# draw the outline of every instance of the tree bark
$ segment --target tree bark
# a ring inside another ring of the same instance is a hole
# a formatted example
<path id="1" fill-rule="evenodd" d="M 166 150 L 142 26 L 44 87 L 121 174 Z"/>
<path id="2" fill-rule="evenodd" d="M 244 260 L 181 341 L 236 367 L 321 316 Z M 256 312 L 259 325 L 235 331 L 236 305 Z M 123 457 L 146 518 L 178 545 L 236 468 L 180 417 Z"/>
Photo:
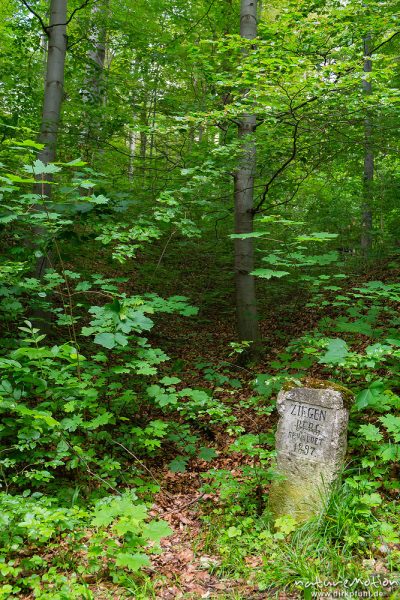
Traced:
<path id="1" fill-rule="evenodd" d="M 38 154 L 38 159 L 46 164 L 54 161 L 56 157 L 57 142 L 64 89 L 64 69 L 67 45 L 66 25 L 67 17 L 67 0 L 50 0 L 50 17 L 47 29 L 48 37 L 48 47 L 42 116 L 39 140 L 45 146 Z M 35 262 L 35 277 L 41 279 L 48 265 L 48 259 L 45 254 Z M 51 185 L 39 181 L 35 186 L 35 193 L 49 200 L 51 195 Z M 35 233 L 39 239 L 43 237 L 44 231 L 38 229 Z M 39 205 L 38 210 L 44 210 Z M 49 174 L 45 178 L 49 180 Z"/>
<path id="2" fill-rule="evenodd" d="M 366 258 L 369 254 L 372 247 L 372 236 L 373 222 L 372 211 L 374 191 L 373 190 L 374 168 L 374 157 L 372 136 L 373 134 L 373 128 L 371 116 L 367 113 L 364 123 L 364 164 L 363 187 L 363 197 L 361 221 L 362 228 L 361 237 L 361 249 L 362 253 Z M 372 73 L 371 46 L 371 35 L 367 34 L 363 41 L 364 51 L 364 73 Z M 368 79 L 364 78 L 362 82 L 362 86 L 365 94 L 368 95 L 372 93 L 372 84 Z"/>
<path id="3" fill-rule="evenodd" d="M 238 125 L 238 135 L 241 142 L 241 155 L 234 180 L 235 228 L 236 234 L 253 232 L 254 182 L 256 167 L 256 142 L 255 138 L 256 122 L 256 114 L 243 114 Z M 236 298 L 237 326 L 238 334 L 241 341 L 249 341 L 256 343 L 261 339 L 257 312 L 255 282 L 254 276 L 250 274 L 254 268 L 254 243 L 252 238 L 235 239 L 235 276 Z M 240 21 L 240 35 L 247 39 L 254 39 L 257 35 L 257 0 L 241 0 Z"/>
<path id="4" fill-rule="evenodd" d="M 93 28 L 89 38 L 91 46 L 88 52 L 88 64 L 86 74 L 85 99 L 90 102 L 96 105 L 102 104 L 104 99 L 104 84 L 103 79 L 106 51 L 106 28 L 103 21 L 100 25 L 96 23 L 96 18 L 106 11 L 108 6 L 108 1 L 104 0 L 101 5 L 97 4 L 93 5 L 92 9 L 93 23 Z"/>
<path id="5" fill-rule="evenodd" d="M 82 97 L 85 107 L 83 112 L 82 139 L 82 144 L 84 148 L 84 154 L 87 160 L 94 164 L 97 156 L 102 154 L 101 141 L 99 138 L 106 99 L 105 91 L 104 70 L 106 54 L 106 39 L 107 33 L 105 20 L 108 8 L 108 0 L 103 0 L 93 5 L 91 12 L 89 41 L 90 45 L 87 55 L 87 62 Z M 82 195 L 90 195 L 91 190 L 82 190 Z"/>
<path id="6" fill-rule="evenodd" d="M 43 108 L 39 141 L 46 146 L 39 153 L 38 158 L 46 164 L 55 160 L 57 145 L 57 140 L 64 89 L 64 70 L 67 42 L 66 28 L 67 12 L 67 0 L 51 0 L 50 5 L 50 18 L 49 25 L 47 29 L 49 35 Z"/>

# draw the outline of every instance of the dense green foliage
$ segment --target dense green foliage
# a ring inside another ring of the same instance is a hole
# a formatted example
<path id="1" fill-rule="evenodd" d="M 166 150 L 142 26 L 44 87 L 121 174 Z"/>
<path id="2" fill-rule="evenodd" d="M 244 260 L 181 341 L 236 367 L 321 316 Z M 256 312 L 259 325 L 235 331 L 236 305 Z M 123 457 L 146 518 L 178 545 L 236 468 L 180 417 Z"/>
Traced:
<path id="1" fill-rule="evenodd" d="M 158 493 L 175 501 L 162 477 L 200 472 L 201 503 L 195 505 L 204 526 L 196 542 L 200 553 L 218 556 L 207 568 L 218 579 L 244 581 L 270 598 L 286 588 L 298 598 L 319 580 L 337 581 L 387 577 L 400 572 L 399 499 L 400 428 L 399 239 L 400 210 L 398 206 L 399 4 L 394 0 L 355 2 L 276 2 L 260 6 L 257 43 L 239 37 L 239 1 L 104 0 L 68 3 L 68 43 L 56 162 L 44 163 L 39 156 L 45 145 L 39 138 L 48 35 L 48 1 L 0 0 L 0 240 L 0 336 L 0 598 L 157 598 L 158 580 L 152 561 L 173 529 L 153 508 Z M 274 521 L 268 507 L 268 489 L 277 475 L 274 464 L 275 397 L 283 385 L 314 379 L 335 382 L 355 398 L 350 413 L 348 462 L 322 515 L 301 527 L 289 516 Z M 251 340 L 238 340 L 234 330 L 233 240 L 254 239 L 259 313 L 263 337 L 261 354 L 249 354 Z M 254 232 L 234 234 L 233 179 L 244 149 L 237 135 L 238 120 L 249 111 L 257 117 Z M 360 249 L 366 196 L 373 217 L 369 248 Z M 372 149 L 374 168 L 373 188 L 366 191 L 364 172 L 366 149 Z M 366 72 L 363 43 L 368 36 L 372 72 Z M 398 597 L 400 580 L 383 588 L 386 597 Z M 356 582 L 351 589 L 376 591 L 373 582 L 362 587 Z M 363 92 L 362 81 L 371 81 L 372 93 Z"/>

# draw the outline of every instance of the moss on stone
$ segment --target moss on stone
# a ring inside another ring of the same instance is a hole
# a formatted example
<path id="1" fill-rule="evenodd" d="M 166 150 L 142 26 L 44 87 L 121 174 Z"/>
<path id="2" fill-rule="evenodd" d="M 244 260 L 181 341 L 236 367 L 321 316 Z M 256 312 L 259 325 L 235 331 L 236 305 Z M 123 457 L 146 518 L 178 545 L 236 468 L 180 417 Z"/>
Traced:
<path id="1" fill-rule="evenodd" d="M 321 380 L 314 378 L 310 377 L 306 377 L 299 380 L 295 380 L 293 379 L 286 382 L 285 383 L 282 388 L 283 391 L 289 391 L 295 388 L 304 387 L 318 389 L 332 389 L 339 392 L 342 396 L 344 405 L 346 409 L 350 410 L 351 407 L 354 400 L 354 394 L 347 388 L 334 382 L 327 380 Z"/>
<path id="2" fill-rule="evenodd" d="M 328 492 L 324 492 L 322 488 L 317 486 L 313 482 L 283 480 L 285 481 L 274 482 L 271 487 L 269 497 L 269 507 L 275 519 L 285 515 L 290 515 L 295 519 L 297 523 L 302 524 L 321 512 L 325 503 Z"/>

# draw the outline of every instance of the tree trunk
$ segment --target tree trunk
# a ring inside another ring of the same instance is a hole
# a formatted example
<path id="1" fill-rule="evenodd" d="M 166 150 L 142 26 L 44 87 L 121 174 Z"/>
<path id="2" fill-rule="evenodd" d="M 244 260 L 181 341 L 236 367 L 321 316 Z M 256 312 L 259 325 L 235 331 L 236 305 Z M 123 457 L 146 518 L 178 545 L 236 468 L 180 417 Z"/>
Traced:
<path id="1" fill-rule="evenodd" d="M 57 141 L 64 90 L 64 70 L 67 42 L 66 28 L 67 14 L 67 0 L 50 0 L 50 20 L 47 28 L 48 36 L 48 47 L 45 82 L 44 97 L 39 141 L 45 146 L 38 154 L 38 159 L 46 164 L 55 160 L 57 147 Z M 48 265 L 48 257 L 44 255 L 36 261 L 35 270 L 35 277 L 41 279 Z M 45 197 L 49 201 L 51 194 L 51 185 L 39 182 L 35 186 L 35 193 Z M 35 231 L 37 238 L 43 238 L 44 230 Z M 45 178 L 49 180 L 49 174 Z"/>
<path id="2" fill-rule="evenodd" d="M 373 191 L 374 165 L 373 143 L 372 139 L 373 129 L 371 116 L 367 113 L 364 123 L 364 164 L 363 187 L 363 198 L 361 222 L 362 227 L 361 240 L 361 249 L 362 253 L 366 258 L 369 254 L 372 247 L 372 209 L 374 192 Z M 364 73 L 372 73 L 371 48 L 371 37 L 369 33 L 364 39 Z M 372 93 L 372 85 L 370 81 L 364 78 L 362 84 L 364 93 L 368 95 Z"/>
<path id="3" fill-rule="evenodd" d="M 64 89 L 64 69 L 67 41 L 66 31 L 67 9 L 67 0 L 51 0 L 50 7 L 50 21 L 47 30 L 49 36 L 44 97 L 41 126 L 39 140 L 45 147 L 39 153 L 38 158 L 46 164 L 54 161 L 56 156 L 57 140 Z"/>
<path id="4" fill-rule="evenodd" d="M 128 135 L 129 160 L 128 167 L 128 181 L 132 184 L 134 176 L 134 172 L 135 168 L 134 161 L 136 150 L 136 135 L 134 131 L 130 131 Z"/>
<path id="5" fill-rule="evenodd" d="M 256 167 L 256 142 L 255 138 L 256 120 L 255 114 L 243 114 L 238 125 L 238 136 L 242 141 L 241 148 L 242 152 L 234 179 L 235 227 L 235 233 L 251 233 L 253 229 L 253 210 L 254 182 Z M 235 273 L 237 324 L 238 334 L 241 341 L 246 340 L 257 343 L 260 339 L 260 332 L 257 313 L 255 283 L 254 277 L 250 274 L 254 268 L 254 245 L 252 237 L 245 239 L 235 239 Z M 241 0 L 240 23 L 240 35 L 247 39 L 254 39 L 257 34 L 257 0 Z"/>
<path id="6" fill-rule="evenodd" d="M 91 19 L 89 40 L 90 46 L 87 55 L 87 63 L 84 82 L 84 88 L 82 94 L 83 101 L 86 107 L 84 110 L 84 123 L 82 129 L 82 141 L 85 148 L 85 155 L 90 162 L 94 163 L 96 156 L 102 153 L 100 135 L 102 120 L 102 114 L 105 102 L 104 68 L 106 55 L 106 26 L 105 19 L 108 6 L 108 0 L 104 0 L 93 5 L 91 12 Z M 82 191 L 82 195 L 89 195 L 91 190 Z"/>
<path id="7" fill-rule="evenodd" d="M 94 20 L 93 28 L 89 38 L 91 46 L 88 52 L 88 64 L 86 74 L 86 86 L 85 94 L 87 101 L 91 102 L 96 105 L 102 104 L 104 99 L 104 85 L 103 78 L 106 50 L 106 28 L 104 22 L 101 22 L 100 25 L 96 23 L 96 18 L 104 16 L 100 13 L 107 11 L 108 1 L 104 0 L 101 5 L 97 4 L 93 5 L 92 10 L 93 22 Z"/>

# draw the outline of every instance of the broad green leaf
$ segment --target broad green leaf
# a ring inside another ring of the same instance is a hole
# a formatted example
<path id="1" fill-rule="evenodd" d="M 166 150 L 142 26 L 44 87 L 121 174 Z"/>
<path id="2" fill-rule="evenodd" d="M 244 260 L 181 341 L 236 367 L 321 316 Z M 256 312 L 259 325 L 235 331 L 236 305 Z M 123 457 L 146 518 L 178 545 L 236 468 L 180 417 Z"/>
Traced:
<path id="1" fill-rule="evenodd" d="M 210 461 L 216 457 L 217 456 L 216 452 L 213 448 L 201 447 L 199 451 L 198 456 L 201 460 Z"/>
<path id="2" fill-rule="evenodd" d="M 33 141 L 29 139 L 25 140 L 21 142 L 17 141 L 13 141 L 13 144 L 16 146 L 31 148 L 33 148 L 38 150 L 42 150 L 45 146 L 44 144 Z"/>
<path id="3" fill-rule="evenodd" d="M 360 426 L 359 431 L 365 438 L 366 440 L 371 441 L 379 441 L 384 438 L 383 437 L 379 430 L 376 426 L 372 424 L 367 424 L 369 425 L 364 425 Z"/>
<path id="4" fill-rule="evenodd" d="M 29 173 L 36 175 L 58 173 L 62 169 L 56 165 L 51 163 L 49 164 L 44 164 L 41 160 L 37 159 L 32 165 L 24 165 L 24 170 Z"/>
<path id="5" fill-rule="evenodd" d="M 167 522 L 161 520 L 159 521 L 153 521 L 147 524 L 143 528 L 143 536 L 150 541 L 159 542 L 162 538 L 167 537 L 173 533 L 173 530 L 169 526 Z"/>
<path id="6" fill-rule="evenodd" d="M 101 333 L 96 335 L 94 339 L 94 343 L 98 344 L 106 348 L 111 349 L 115 347 L 116 343 L 115 335 L 111 333 Z"/>
<path id="7" fill-rule="evenodd" d="M 346 342 L 339 338 L 331 339 L 329 342 L 326 353 L 320 358 L 319 363 L 322 364 L 339 364 L 344 362 L 344 360 L 348 354 L 348 347 Z"/>
<path id="8" fill-rule="evenodd" d="M 180 456 L 179 456 L 170 462 L 168 466 L 171 471 L 177 473 L 184 473 L 186 470 L 187 463 L 188 461 L 188 457 Z"/>
<path id="9" fill-rule="evenodd" d="M 177 384 L 181 382 L 181 379 L 180 379 L 176 377 L 172 377 L 164 376 L 160 381 L 161 384 L 168 386 Z"/>
<path id="10" fill-rule="evenodd" d="M 232 239 L 241 239 L 256 238 L 261 237 L 266 235 L 266 232 L 257 232 L 253 231 L 255 232 L 243 233 L 231 234 L 228 236 Z"/>
<path id="11" fill-rule="evenodd" d="M 276 271 L 269 269 L 264 269 L 260 268 L 255 270 L 250 273 L 251 275 L 266 279 L 276 278 L 280 278 L 290 274 L 286 271 Z"/>
<path id="12" fill-rule="evenodd" d="M 388 462 L 398 462 L 400 459 L 400 444 L 384 444 L 380 449 L 379 453 L 383 461 Z"/>
<path id="13" fill-rule="evenodd" d="M 37 183 L 36 179 L 32 178 L 23 178 L 19 176 L 11 174 L 6 174 L 6 176 L 11 182 L 16 183 Z"/>
<path id="14" fill-rule="evenodd" d="M 93 195 L 87 198 L 89 199 L 90 203 L 98 205 L 104 205 L 109 203 L 109 199 L 103 195 L 99 195 L 97 196 Z"/>
<path id="15" fill-rule="evenodd" d="M 110 413 L 106 412 L 100 415 L 99 415 L 90 421 L 84 424 L 85 429 L 93 430 L 103 425 L 105 425 L 109 423 L 113 420 L 114 416 Z"/>
<path id="16" fill-rule="evenodd" d="M 300 242 L 312 241 L 317 242 L 321 242 L 333 239 L 338 237 L 338 234 L 334 234 L 325 232 L 316 232 L 306 235 L 301 235 L 296 237 L 296 240 Z"/>
<path id="17" fill-rule="evenodd" d="M 360 410 L 367 407 L 376 405 L 378 398 L 384 389 L 384 384 L 380 381 L 375 381 L 368 388 L 361 391 L 356 397 L 356 407 Z"/>
<path id="18" fill-rule="evenodd" d="M 388 414 L 379 418 L 380 422 L 384 425 L 388 432 L 394 434 L 395 441 L 400 441 L 400 416 L 392 414 Z"/>
<path id="19" fill-rule="evenodd" d="M 147 331 L 151 330 L 154 324 L 152 320 L 145 316 L 143 312 L 138 311 L 129 312 L 129 317 L 134 323 L 136 330 L 141 331 Z"/>
<path id="20" fill-rule="evenodd" d="M 364 494 L 364 495 L 360 497 L 360 501 L 364 504 L 371 507 L 378 506 L 382 503 L 382 499 L 380 495 L 377 493 L 373 493 L 369 494 Z"/>
<path id="21" fill-rule="evenodd" d="M 128 340 L 127 336 L 124 335 L 119 332 L 117 332 L 114 334 L 115 342 L 118 344 L 124 347 L 128 345 Z"/>
<path id="22" fill-rule="evenodd" d="M 122 311 L 122 306 L 118 299 L 114 299 L 113 302 L 104 305 L 104 309 L 114 313 L 118 315 L 120 315 L 121 309 Z"/>
<path id="23" fill-rule="evenodd" d="M 79 158 L 77 159 L 76 159 L 66 163 L 58 163 L 61 164 L 64 166 L 69 166 L 73 167 L 84 166 L 88 163 L 84 161 L 83 160 Z"/>
<path id="24" fill-rule="evenodd" d="M 136 554 L 122 553 L 118 553 L 116 557 L 116 566 L 124 567 L 133 572 L 137 572 L 144 567 L 148 567 L 151 563 L 149 559 L 145 554 L 141 554 L 137 553 Z"/>

